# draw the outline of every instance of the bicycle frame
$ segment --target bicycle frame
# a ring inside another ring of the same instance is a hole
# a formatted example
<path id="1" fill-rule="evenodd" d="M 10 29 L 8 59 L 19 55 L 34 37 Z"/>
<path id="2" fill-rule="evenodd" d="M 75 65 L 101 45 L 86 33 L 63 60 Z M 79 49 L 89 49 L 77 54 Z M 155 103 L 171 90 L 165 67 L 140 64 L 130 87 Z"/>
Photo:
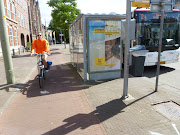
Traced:
<path id="1" fill-rule="evenodd" d="M 48 54 L 48 53 L 37 54 L 37 53 L 35 54 L 39 56 L 39 60 L 37 64 L 38 64 L 38 70 L 39 84 L 40 88 L 44 87 L 43 86 L 43 80 L 45 80 L 45 74 L 46 72 L 42 57 L 43 55 L 44 54 Z"/>
<path id="2" fill-rule="evenodd" d="M 41 69 L 44 69 L 44 66 L 42 58 L 42 54 L 38 54 L 40 57 L 39 64 L 38 62 L 39 66 L 39 76 L 40 74 Z"/>
<path id="3" fill-rule="evenodd" d="M 39 76 L 39 85 L 41 89 L 43 86 L 43 78 L 45 81 L 45 71 L 44 64 L 42 59 L 42 55 L 44 54 L 36 54 L 39 56 L 39 61 L 38 66 L 39 66 L 38 70 L 39 70 L 38 72 Z"/>

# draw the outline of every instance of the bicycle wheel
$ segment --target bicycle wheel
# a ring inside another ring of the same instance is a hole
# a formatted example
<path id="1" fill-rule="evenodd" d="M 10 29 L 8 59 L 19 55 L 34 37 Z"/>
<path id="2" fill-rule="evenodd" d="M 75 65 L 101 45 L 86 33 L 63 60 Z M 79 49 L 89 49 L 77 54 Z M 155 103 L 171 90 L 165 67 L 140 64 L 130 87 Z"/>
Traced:
<path id="1" fill-rule="evenodd" d="M 40 88 L 43 88 L 43 69 L 40 69 L 39 78 L 39 84 Z"/>

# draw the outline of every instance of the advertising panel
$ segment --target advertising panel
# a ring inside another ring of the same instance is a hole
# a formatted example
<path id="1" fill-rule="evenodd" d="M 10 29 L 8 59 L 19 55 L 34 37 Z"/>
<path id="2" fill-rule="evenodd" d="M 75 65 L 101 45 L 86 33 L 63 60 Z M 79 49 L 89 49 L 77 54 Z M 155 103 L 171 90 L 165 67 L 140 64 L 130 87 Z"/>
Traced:
<path id="1" fill-rule="evenodd" d="M 89 25 L 89 68 L 90 72 L 104 71 L 113 70 L 120 70 L 120 40 L 121 22 L 120 20 L 110 19 L 98 19 L 100 20 L 89 19 L 88 25 Z"/>

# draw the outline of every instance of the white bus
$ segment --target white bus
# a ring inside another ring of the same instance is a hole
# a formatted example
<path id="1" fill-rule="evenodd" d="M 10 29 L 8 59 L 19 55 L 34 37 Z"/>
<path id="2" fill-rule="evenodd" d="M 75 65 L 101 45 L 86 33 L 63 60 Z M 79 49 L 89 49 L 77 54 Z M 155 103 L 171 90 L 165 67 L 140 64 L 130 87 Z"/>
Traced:
<path id="1" fill-rule="evenodd" d="M 148 51 L 146 55 L 144 66 L 152 66 L 157 64 L 158 56 L 158 51 L 160 32 L 160 25 L 161 13 L 150 12 L 150 10 L 148 9 L 135 9 L 134 12 L 133 16 L 136 20 L 136 36 L 135 45 L 144 45 Z M 166 64 L 171 63 L 178 62 L 179 58 L 180 50 L 179 45 L 180 47 L 180 10 L 178 10 L 174 9 L 173 12 L 165 12 L 164 16 L 163 35 L 162 48 L 160 64 Z"/>

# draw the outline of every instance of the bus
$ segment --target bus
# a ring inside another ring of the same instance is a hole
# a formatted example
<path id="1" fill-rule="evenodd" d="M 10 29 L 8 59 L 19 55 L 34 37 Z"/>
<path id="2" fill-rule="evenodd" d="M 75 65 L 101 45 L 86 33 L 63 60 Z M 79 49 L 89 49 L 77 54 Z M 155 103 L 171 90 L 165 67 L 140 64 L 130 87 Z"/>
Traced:
<path id="1" fill-rule="evenodd" d="M 150 66 L 157 65 L 158 55 L 158 50 L 160 34 L 160 27 L 161 13 L 156 12 L 152 12 L 148 9 L 135 9 L 133 14 L 133 18 L 136 19 L 136 37 L 134 45 L 144 45 L 148 51 L 146 55 L 144 66 Z M 174 8 L 172 12 L 165 12 L 164 15 L 163 33 L 162 44 L 162 50 L 161 55 L 160 64 L 165 64 L 177 62 L 179 61 L 180 47 L 179 49 L 180 43 L 180 10 Z"/>

